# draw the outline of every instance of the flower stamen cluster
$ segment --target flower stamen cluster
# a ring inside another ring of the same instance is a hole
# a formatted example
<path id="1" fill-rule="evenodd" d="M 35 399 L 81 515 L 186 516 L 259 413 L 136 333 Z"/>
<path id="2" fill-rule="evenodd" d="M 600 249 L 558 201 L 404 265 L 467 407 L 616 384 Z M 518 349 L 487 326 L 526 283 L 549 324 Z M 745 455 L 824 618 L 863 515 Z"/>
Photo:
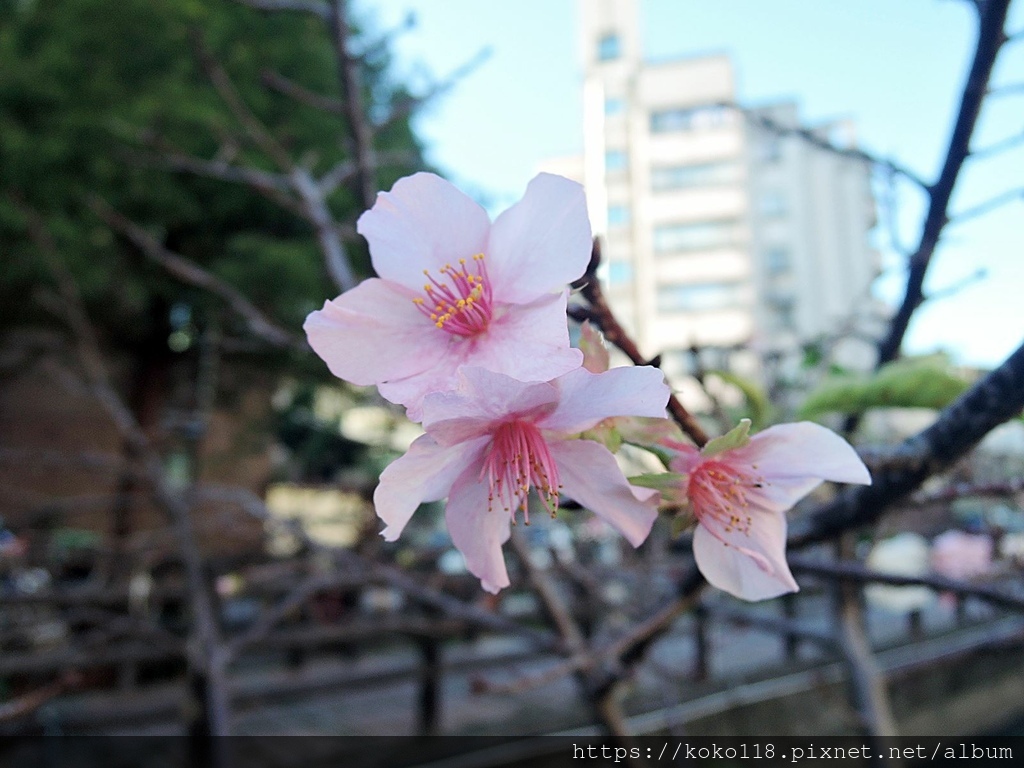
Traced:
<path id="1" fill-rule="evenodd" d="M 700 519 L 706 523 L 714 521 L 717 525 L 710 526 L 709 531 L 728 546 L 728 541 L 717 533 L 719 526 L 725 535 L 738 532 L 748 536 L 752 525 L 751 505 L 748 496 L 751 490 L 762 488 L 765 483 L 764 478 L 724 462 L 710 460 L 698 466 L 691 475 L 688 486 L 688 494 Z"/>
<path id="2" fill-rule="evenodd" d="M 530 422 L 516 419 L 502 424 L 495 430 L 481 470 L 480 479 L 488 484 L 488 512 L 492 513 L 495 500 L 500 502 L 504 510 L 511 515 L 514 525 L 516 510 L 522 510 L 525 524 L 529 525 L 528 496 L 531 487 L 536 488 L 538 497 L 553 518 L 558 511 L 560 486 L 558 469 L 547 443 L 538 428 Z"/>
<path id="3" fill-rule="evenodd" d="M 478 335 L 487 329 L 493 314 L 492 290 L 485 263 L 485 257 L 483 253 L 472 256 L 476 266 L 476 274 L 469 274 L 465 257 L 459 260 L 459 269 L 447 263 L 440 270 L 443 279 L 448 280 L 447 284 L 434 278 L 426 268 L 422 271 L 431 282 L 422 286 L 427 298 L 417 297 L 412 300 L 419 311 L 430 319 L 436 327 L 454 335 L 470 338 Z"/>

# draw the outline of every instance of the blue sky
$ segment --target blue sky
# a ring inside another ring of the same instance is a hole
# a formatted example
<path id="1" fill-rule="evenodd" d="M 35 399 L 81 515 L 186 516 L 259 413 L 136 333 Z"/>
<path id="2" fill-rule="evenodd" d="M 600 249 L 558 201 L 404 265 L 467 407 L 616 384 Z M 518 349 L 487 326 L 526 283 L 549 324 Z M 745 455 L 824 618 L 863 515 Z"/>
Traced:
<path id="1" fill-rule="evenodd" d="M 807 122 L 852 116 L 865 149 L 896 158 L 928 180 L 937 176 L 969 62 L 975 31 L 973 12 L 965 0 L 859 0 L 855 3 L 792 0 L 732 0 L 716 3 L 693 0 L 641 0 L 644 55 L 654 59 L 723 51 L 734 56 L 741 102 L 753 104 L 781 99 L 796 99 Z M 495 212 L 517 200 L 542 159 L 579 152 L 582 144 L 579 55 L 575 0 L 364 0 L 357 6 L 366 20 L 384 30 L 397 24 L 410 10 L 417 16 L 417 26 L 396 40 L 397 75 L 416 84 L 443 77 L 486 46 L 492 57 L 418 118 L 418 129 L 430 147 L 430 158 L 455 182 Z M 905 348 L 914 353 L 946 348 L 963 363 L 994 366 L 1011 353 L 1024 339 L 1024 256 L 1021 237 L 1024 201 L 1020 199 L 987 216 L 950 229 L 935 258 L 926 288 L 936 291 L 958 284 L 982 268 L 988 276 L 919 309 Z M 953 200 L 953 212 L 966 209 L 1005 190 L 1024 187 L 1024 145 L 996 159 L 969 162 Z M 1024 131 L 1024 93 L 988 101 L 974 145 L 979 148 Z M 911 188 L 900 197 L 899 218 L 903 244 L 914 244 L 922 216 L 922 198 Z M 1004 47 L 993 80 L 995 84 L 1024 83 L 1024 43 Z M 903 275 L 898 258 L 889 252 L 876 293 L 892 302 L 901 294 Z M 1017 0 L 1011 10 L 1010 30 L 1024 29 L 1024 2 Z"/>

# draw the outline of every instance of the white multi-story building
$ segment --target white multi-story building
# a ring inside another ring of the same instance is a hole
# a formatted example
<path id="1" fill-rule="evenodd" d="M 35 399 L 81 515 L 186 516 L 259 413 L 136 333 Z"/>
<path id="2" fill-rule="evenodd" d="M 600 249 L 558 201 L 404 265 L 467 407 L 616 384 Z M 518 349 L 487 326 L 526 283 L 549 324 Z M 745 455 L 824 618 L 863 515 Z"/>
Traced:
<path id="1" fill-rule="evenodd" d="M 792 356 L 804 342 L 839 333 L 874 303 L 869 288 L 878 271 L 878 258 L 867 237 L 876 220 L 868 167 L 862 161 L 817 147 L 806 139 L 775 127 L 799 128 L 796 105 L 783 103 L 745 112 L 737 109 L 733 65 L 725 54 L 650 63 L 642 59 L 637 0 L 581 0 L 585 139 L 580 172 L 587 191 L 595 232 L 604 238 L 603 280 L 609 301 L 646 354 L 661 354 L 667 370 L 685 370 L 690 346 L 720 350 L 722 359 L 714 363 L 761 377 L 764 362 Z M 866 368 L 873 359 L 870 344 L 853 340 L 837 351 L 842 364 Z M 814 128 L 817 134 L 834 142 L 852 143 L 852 125 L 844 122 Z M 757 116 L 767 117 L 773 127 L 767 129 Z"/>

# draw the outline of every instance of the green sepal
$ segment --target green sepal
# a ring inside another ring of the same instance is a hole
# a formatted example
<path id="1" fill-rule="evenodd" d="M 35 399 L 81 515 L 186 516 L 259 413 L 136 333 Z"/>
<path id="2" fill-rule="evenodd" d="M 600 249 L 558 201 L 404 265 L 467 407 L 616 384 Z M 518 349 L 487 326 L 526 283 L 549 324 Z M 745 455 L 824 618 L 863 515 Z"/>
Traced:
<path id="1" fill-rule="evenodd" d="M 742 419 L 737 426 L 724 435 L 710 440 L 701 451 L 702 457 L 710 457 L 726 451 L 740 448 L 746 446 L 750 441 L 749 431 L 751 426 L 751 419 Z"/>
<path id="2" fill-rule="evenodd" d="M 604 446 L 612 453 L 617 453 L 621 447 L 623 442 L 621 434 L 610 418 L 600 423 L 591 429 L 580 433 L 579 438 L 594 441 Z"/>
<path id="3" fill-rule="evenodd" d="M 692 527 L 695 522 L 693 515 L 688 512 L 682 512 L 673 517 L 670 527 L 670 535 L 672 539 L 676 539 Z"/>
<path id="4" fill-rule="evenodd" d="M 610 366 L 610 354 L 599 331 L 587 320 L 581 325 L 580 332 L 579 347 L 584 356 L 583 367 L 592 373 L 599 373 L 607 371 Z"/>
<path id="5" fill-rule="evenodd" d="M 680 488 L 687 477 L 686 475 L 670 472 L 663 473 L 650 473 L 629 477 L 628 482 L 633 485 L 661 491 L 667 491 Z"/>

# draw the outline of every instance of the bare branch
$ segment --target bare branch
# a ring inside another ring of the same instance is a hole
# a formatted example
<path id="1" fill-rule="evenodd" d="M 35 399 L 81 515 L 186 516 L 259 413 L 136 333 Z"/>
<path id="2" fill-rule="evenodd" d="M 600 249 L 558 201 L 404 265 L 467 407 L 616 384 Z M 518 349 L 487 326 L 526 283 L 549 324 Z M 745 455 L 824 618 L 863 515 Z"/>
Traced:
<path id="1" fill-rule="evenodd" d="M 347 13 L 347 0 L 333 0 L 328 21 L 336 55 L 339 80 L 346 119 L 351 133 L 353 153 L 356 165 L 356 193 L 364 208 L 371 208 L 376 198 L 376 189 L 373 138 L 369 121 L 363 107 L 360 62 L 353 56 L 348 47 L 350 34 Z"/>
<path id="2" fill-rule="evenodd" d="M 1000 86 L 990 87 L 988 91 L 988 96 L 992 98 L 996 98 L 1015 95 L 1024 93 L 1024 83 L 1013 83 Z M 1006 41 L 1009 42 L 1013 40 L 1015 36 L 1012 36 Z"/>
<path id="3" fill-rule="evenodd" d="M 423 94 L 416 96 L 407 96 L 396 103 L 389 114 L 382 120 L 377 123 L 377 127 L 381 129 L 407 117 L 427 103 L 438 98 L 451 90 L 455 85 L 477 69 L 491 57 L 493 51 L 489 46 L 485 46 L 464 63 L 451 72 L 448 76 L 433 85 Z"/>
<path id="4" fill-rule="evenodd" d="M 791 554 L 787 559 L 791 569 L 795 573 L 820 576 L 830 580 L 835 579 L 857 583 L 897 586 L 924 586 L 940 592 L 947 592 L 962 597 L 972 597 L 1000 607 L 1024 612 L 1024 596 L 1012 594 L 1003 589 L 986 584 L 972 584 L 959 579 L 953 579 L 937 575 L 911 576 L 879 572 L 852 561 L 823 561 L 818 558 Z"/>
<path id="5" fill-rule="evenodd" d="M 911 257 L 903 301 L 891 321 L 887 335 L 879 343 L 876 367 L 880 367 L 897 357 L 913 313 L 923 300 L 923 284 L 931 260 L 948 217 L 948 207 L 959 173 L 969 153 L 969 146 L 998 53 L 1005 39 L 1003 31 L 1010 0 L 989 0 L 984 6 L 971 68 L 962 94 L 960 107 L 955 123 L 943 167 L 935 184 L 929 187 L 929 206 L 918 245 Z M 847 423 L 848 428 L 856 426 L 856 419 Z"/>
<path id="6" fill-rule="evenodd" d="M 338 163 L 316 182 L 325 198 L 332 193 L 342 184 L 355 177 L 358 170 L 355 163 L 350 160 L 345 160 Z M 415 153 L 408 151 L 398 151 L 377 154 L 375 158 L 377 167 L 386 167 L 402 165 L 416 165 L 420 163 L 420 159 Z"/>
<path id="7" fill-rule="evenodd" d="M 298 166 L 293 169 L 290 177 L 292 186 L 301 199 L 303 205 L 304 215 L 313 227 L 329 273 L 339 290 L 344 291 L 354 288 L 358 281 L 351 267 L 346 250 L 331 212 L 327 205 L 324 189 L 314 180 L 307 169 Z"/>
<path id="8" fill-rule="evenodd" d="M 202 69 L 221 98 L 244 129 L 251 142 L 262 150 L 283 171 L 291 171 L 293 164 L 290 156 L 265 126 L 247 106 L 225 70 L 206 46 L 201 33 L 197 30 L 192 33 L 193 46 Z"/>
<path id="9" fill-rule="evenodd" d="M 971 285 L 985 279 L 988 275 L 988 271 L 984 268 L 980 268 L 968 276 L 963 278 L 952 284 L 940 289 L 930 292 L 924 299 L 928 301 L 935 301 L 955 295 Z"/>
<path id="10" fill-rule="evenodd" d="M 971 151 L 970 159 L 975 160 L 985 159 L 1010 150 L 1024 143 L 1024 132 L 1020 132 L 1022 133 L 1009 137 L 987 147 Z"/>
<path id="11" fill-rule="evenodd" d="M 952 404 L 942 411 L 934 424 L 897 446 L 895 455 L 904 460 L 873 472 L 872 485 L 845 489 L 834 500 L 819 507 L 810 515 L 794 520 L 790 529 L 789 548 L 798 548 L 831 538 L 846 530 L 870 523 L 879 518 L 887 507 L 909 495 L 929 477 L 941 471 L 965 455 L 992 429 L 1020 413 L 1024 406 L 1024 344 L 999 367 L 982 378 Z"/>
<path id="12" fill-rule="evenodd" d="M 956 483 L 936 491 L 914 494 L 913 502 L 921 505 L 946 502 L 964 498 L 993 497 L 1005 497 L 1024 492 L 1024 478 L 1018 478 L 1007 482 L 983 484 L 965 483 Z"/>
<path id="13" fill-rule="evenodd" d="M 91 202 L 92 209 L 110 226 L 125 236 L 152 261 L 183 282 L 210 292 L 225 301 L 233 312 L 246 321 L 249 330 L 252 334 L 275 347 L 296 349 L 305 351 L 307 347 L 303 341 L 268 318 L 239 291 L 192 262 L 167 249 L 142 228 L 98 198 Z"/>
<path id="14" fill-rule="evenodd" d="M 528 638 L 540 651 L 560 648 L 559 639 L 550 632 L 541 631 L 521 624 L 505 616 L 465 602 L 426 585 L 420 580 L 395 567 L 369 561 L 350 550 L 323 544 L 311 539 L 299 521 L 272 517 L 261 498 L 246 489 L 204 484 L 197 491 L 199 498 L 235 504 L 257 519 L 274 521 L 284 526 L 306 546 L 330 556 L 340 567 L 357 574 L 364 574 L 366 579 L 386 583 L 418 602 L 431 606 L 451 617 L 500 632 L 506 632 Z"/>
<path id="15" fill-rule="evenodd" d="M 388 30 L 377 39 L 369 43 L 358 52 L 358 56 L 365 59 L 376 55 L 390 48 L 397 38 L 402 34 L 412 30 L 416 27 L 417 21 L 416 15 L 413 11 L 409 11 L 399 24 Z"/>
<path id="16" fill-rule="evenodd" d="M 335 98 L 317 93 L 270 69 L 264 69 L 261 73 L 261 80 L 264 85 L 309 107 L 335 115 L 344 115 L 345 111 L 343 103 Z"/>
<path id="17" fill-rule="evenodd" d="M 327 22 L 329 18 L 330 10 L 326 2 L 318 0 L 234 0 L 255 9 L 269 12 L 290 11 L 307 13 L 318 17 Z"/>
<path id="18" fill-rule="evenodd" d="M 1003 192 L 975 206 L 950 217 L 949 225 L 958 225 L 987 214 L 1003 206 L 1018 200 L 1024 199 L 1024 189 L 1012 189 Z"/>
<path id="19" fill-rule="evenodd" d="M 300 216 L 304 215 L 303 209 L 289 194 L 290 189 L 287 178 L 282 175 L 248 167 L 236 166 L 223 159 L 206 160 L 177 152 L 165 151 L 155 155 L 141 155 L 141 159 L 147 163 L 160 165 L 173 171 L 245 185 L 282 207 Z"/>
<path id="20" fill-rule="evenodd" d="M 778 136 L 794 136 L 818 148 L 837 155 L 861 161 L 907 179 L 920 188 L 927 190 L 929 186 L 919 176 L 908 168 L 891 159 L 878 157 L 858 148 L 842 147 L 837 146 L 812 129 L 784 124 L 758 111 L 747 109 L 733 103 L 723 102 L 720 106 L 734 109 L 746 118 L 749 122 L 766 131 Z"/>
<path id="21" fill-rule="evenodd" d="M 850 696 L 853 708 L 868 737 L 873 740 L 897 735 L 896 727 L 885 679 L 872 652 L 870 641 L 868 636 L 858 588 L 854 584 L 841 582 L 835 585 L 835 609 L 837 644 L 844 660 L 850 684 Z M 849 532 L 839 537 L 836 543 L 839 552 L 846 556 L 852 555 L 854 543 Z"/>
<path id="22" fill-rule="evenodd" d="M 531 587 L 541 604 L 544 611 L 565 642 L 567 648 L 574 652 L 579 652 L 585 648 L 586 642 L 578 625 L 551 580 L 549 575 L 534 564 L 528 545 L 517 527 L 511 530 L 510 543 L 521 563 Z"/>
<path id="23" fill-rule="evenodd" d="M 197 687 L 205 698 L 206 727 L 211 735 L 227 735 L 230 731 L 230 707 L 226 676 L 226 658 L 219 643 L 219 632 L 212 603 L 205 587 L 202 560 L 196 544 L 188 507 L 181 498 L 166 486 L 162 461 L 134 416 L 112 386 L 95 332 L 85 312 L 77 286 L 60 259 L 56 244 L 38 213 L 16 200 L 16 204 L 28 219 L 30 233 L 45 259 L 64 301 L 65 318 L 75 338 L 77 354 L 93 394 L 120 433 L 131 454 L 138 456 L 152 488 L 154 501 L 167 515 L 174 529 L 185 568 L 193 620 L 193 642 L 189 644 L 189 662 Z"/>
<path id="24" fill-rule="evenodd" d="M 635 365 L 645 365 L 652 364 L 640 352 L 635 343 L 620 325 L 603 295 L 597 273 L 601 258 L 600 241 L 595 238 L 590 262 L 583 277 L 573 285 L 589 303 L 587 317 L 598 325 L 608 342 L 620 348 Z M 669 396 L 668 411 L 684 432 L 699 446 L 705 445 L 710 438 L 698 421 L 673 394 Z"/>

